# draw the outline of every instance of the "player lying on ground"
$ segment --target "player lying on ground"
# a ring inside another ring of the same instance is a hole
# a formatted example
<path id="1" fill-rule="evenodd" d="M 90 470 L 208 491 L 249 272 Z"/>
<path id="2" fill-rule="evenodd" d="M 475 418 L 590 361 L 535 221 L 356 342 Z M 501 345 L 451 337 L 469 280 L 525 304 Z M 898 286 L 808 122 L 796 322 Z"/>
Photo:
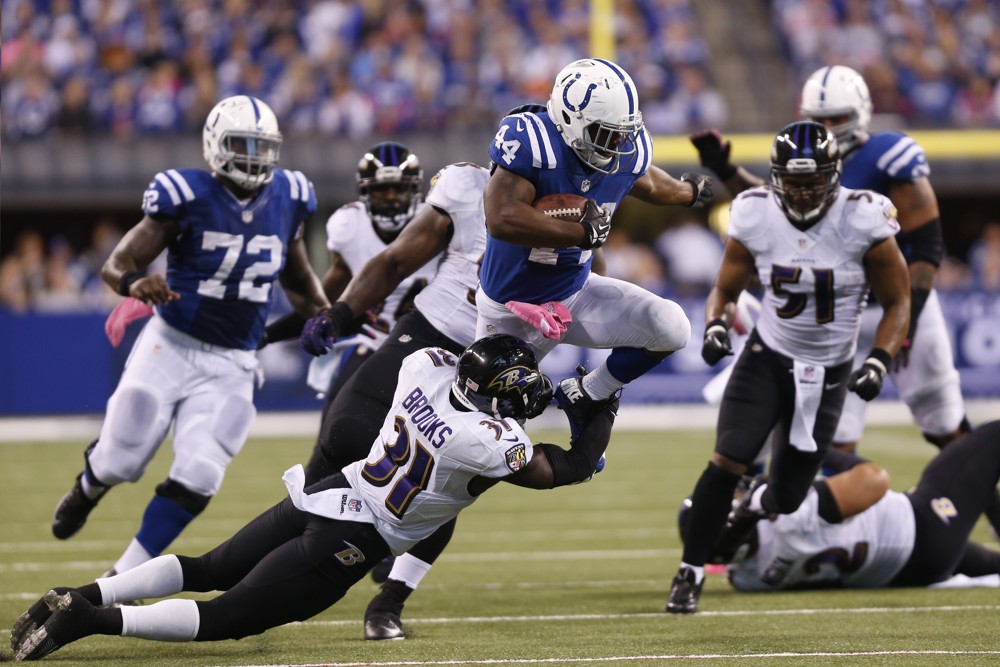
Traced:
<path id="1" fill-rule="evenodd" d="M 596 412 L 580 429 L 568 451 L 547 443 L 533 444 L 519 423 L 529 414 L 538 414 L 551 399 L 551 384 L 542 378 L 533 351 L 517 337 L 501 334 L 477 340 L 458 358 L 443 349 L 425 348 L 408 357 L 401 368 L 394 404 L 368 457 L 304 490 L 302 466 L 295 466 L 283 475 L 290 496 L 258 516 L 227 541 L 200 557 L 163 555 L 124 573 L 77 588 L 57 588 L 48 592 L 16 621 L 10 637 L 16 660 L 37 660 L 69 643 L 93 634 L 130 636 L 163 641 L 204 641 L 243 638 L 289 622 L 306 620 L 331 606 L 389 553 L 401 554 L 475 501 L 478 496 L 500 481 L 542 490 L 589 479 L 608 443 L 618 403 Z M 114 603 L 192 591 L 203 592 L 226 591 L 209 601 L 170 599 L 147 606 L 109 607 Z"/>

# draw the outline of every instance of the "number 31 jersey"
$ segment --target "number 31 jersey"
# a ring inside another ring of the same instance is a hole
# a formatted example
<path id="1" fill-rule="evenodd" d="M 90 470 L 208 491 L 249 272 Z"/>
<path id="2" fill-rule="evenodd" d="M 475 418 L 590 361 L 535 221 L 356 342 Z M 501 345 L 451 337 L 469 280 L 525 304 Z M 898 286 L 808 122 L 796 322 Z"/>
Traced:
<path id="1" fill-rule="evenodd" d="M 425 348 L 408 356 L 402 364 L 392 406 L 367 458 L 347 466 L 342 470 L 352 487 L 360 492 L 374 516 L 377 529 L 395 554 L 403 553 L 477 499 L 468 492 L 468 484 L 476 476 L 500 478 L 521 470 L 532 457 L 533 445 L 517 421 L 496 419 L 480 411 L 461 411 L 452 406 L 450 396 L 458 358 L 443 349 Z"/>
<path id="2" fill-rule="evenodd" d="M 171 326 L 204 342 L 229 348 L 255 350 L 263 333 L 271 303 L 271 286 L 284 267 L 288 248 L 301 232 L 302 222 L 316 210 L 316 200 L 312 185 L 301 172 L 276 169 L 270 183 L 263 186 L 250 201 L 241 201 L 207 171 L 196 169 L 179 169 L 157 173 L 143 197 L 143 213 L 154 219 L 172 218 L 179 225 L 180 233 L 168 246 L 166 282 L 182 297 L 158 308 L 159 315 Z"/>
<path id="3" fill-rule="evenodd" d="M 756 327 L 761 338 L 769 347 L 789 357 L 826 366 L 842 363 L 853 357 L 868 285 L 864 265 L 864 256 L 873 245 L 896 234 L 899 228 L 894 207 L 886 197 L 870 191 L 841 188 L 835 201 L 822 219 L 804 232 L 791 225 L 768 188 L 759 187 L 741 193 L 732 203 L 729 236 L 744 245 L 753 255 L 760 280 L 766 290 Z"/>

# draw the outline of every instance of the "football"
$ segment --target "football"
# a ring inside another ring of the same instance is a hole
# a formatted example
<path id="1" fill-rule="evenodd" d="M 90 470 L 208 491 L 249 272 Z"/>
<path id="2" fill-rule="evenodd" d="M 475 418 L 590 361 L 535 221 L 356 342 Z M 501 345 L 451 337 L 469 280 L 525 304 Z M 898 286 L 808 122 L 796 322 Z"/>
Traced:
<path id="1" fill-rule="evenodd" d="M 587 198 L 573 194 L 555 193 L 537 199 L 532 206 L 548 216 L 572 222 L 579 222 L 584 214 Z"/>

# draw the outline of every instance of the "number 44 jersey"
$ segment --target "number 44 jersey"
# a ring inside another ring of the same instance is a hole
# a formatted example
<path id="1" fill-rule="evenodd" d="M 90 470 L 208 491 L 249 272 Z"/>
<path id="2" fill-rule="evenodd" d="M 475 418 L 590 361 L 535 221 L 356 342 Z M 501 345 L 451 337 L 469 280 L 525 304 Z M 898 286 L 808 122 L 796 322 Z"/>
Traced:
<path id="1" fill-rule="evenodd" d="M 172 219 L 179 225 L 179 234 L 168 246 L 166 282 L 182 297 L 158 308 L 159 315 L 174 328 L 205 342 L 223 347 L 248 350 L 255 349 L 263 333 L 271 303 L 272 284 L 284 267 L 288 248 L 301 232 L 303 221 L 317 209 L 313 186 L 301 172 L 276 169 L 271 181 L 245 201 L 239 199 L 207 171 L 196 169 L 179 169 L 157 173 L 143 196 L 143 212 L 153 219 Z"/>
<path id="2" fill-rule="evenodd" d="M 872 246 L 896 234 L 899 229 L 895 208 L 887 198 L 872 191 L 841 188 L 835 201 L 822 219 L 804 231 L 791 224 L 768 189 L 760 187 L 743 192 L 734 200 L 731 209 L 729 236 L 743 244 L 753 255 L 760 280 L 766 290 L 756 328 L 763 341 L 771 348 L 789 357 L 826 366 L 842 363 L 853 357 L 868 287 L 863 258 Z"/>
<path id="3" fill-rule="evenodd" d="M 392 406 L 367 458 L 346 466 L 343 471 L 352 488 L 360 492 L 374 518 L 375 526 L 396 555 L 404 552 L 475 501 L 477 497 L 469 493 L 468 484 L 475 477 L 502 478 L 522 469 L 533 456 L 533 444 L 515 420 L 494 418 L 482 412 L 458 410 L 451 403 L 451 386 L 455 379 L 457 358 L 443 349 L 425 348 L 408 356 L 402 364 Z"/>

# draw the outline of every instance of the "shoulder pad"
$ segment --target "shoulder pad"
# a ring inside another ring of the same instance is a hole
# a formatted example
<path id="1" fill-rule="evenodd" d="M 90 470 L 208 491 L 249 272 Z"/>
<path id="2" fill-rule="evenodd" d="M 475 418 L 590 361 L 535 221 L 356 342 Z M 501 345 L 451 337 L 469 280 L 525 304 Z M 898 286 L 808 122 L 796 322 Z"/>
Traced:
<path id="1" fill-rule="evenodd" d="M 296 171 L 285 169 L 281 169 L 276 172 L 282 174 L 288 183 L 290 199 L 295 202 L 300 202 L 306 205 L 310 212 L 315 211 L 316 207 L 316 199 L 314 189 L 312 184 L 301 171 Z"/>
<path id="2" fill-rule="evenodd" d="M 879 193 L 869 190 L 854 190 L 846 189 L 845 214 L 854 228 L 872 230 L 878 238 L 894 235 L 900 231 L 896 207 L 889 198 Z"/>
<path id="3" fill-rule="evenodd" d="M 142 207 L 145 214 L 152 217 L 161 216 L 171 217 L 177 215 L 180 209 L 197 198 L 197 191 L 201 189 L 199 180 L 204 177 L 212 178 L 209 173 L 200 170 L 190 169 L 179 170 L 170 169 L 163 172 L 157 173 L 149 184 L 144 194 Z"/>
<path id="4" fill-rule="evenodd" d="M 534 113 L 523 113 L 504 118 L 494 139 L 489 148 L 489 154 L 492 161 L 504 168 L 520 175 L 527 173 L 534 168 L 555 169 L 558 163 L 558 154 L 542 118 Z"/>
<path id="5" fill-rule="evenodd" d="M 930 169 L 924 149 L 911 137 L 903 133 L 894 131 L 874 134 L 865 145 L 865 155 L 875 163 L 876 168 L 894 180 L 908 180 L 912 181 L 930 175 Z"/>
<path id="6" fill-rule="evenodd" d="M 433 206 L 447 210 L 478 207 L 489 176 L 488 170 L 472 163 L 458 163 L 445 167 L 432 178 L 426 201 Z"/>

